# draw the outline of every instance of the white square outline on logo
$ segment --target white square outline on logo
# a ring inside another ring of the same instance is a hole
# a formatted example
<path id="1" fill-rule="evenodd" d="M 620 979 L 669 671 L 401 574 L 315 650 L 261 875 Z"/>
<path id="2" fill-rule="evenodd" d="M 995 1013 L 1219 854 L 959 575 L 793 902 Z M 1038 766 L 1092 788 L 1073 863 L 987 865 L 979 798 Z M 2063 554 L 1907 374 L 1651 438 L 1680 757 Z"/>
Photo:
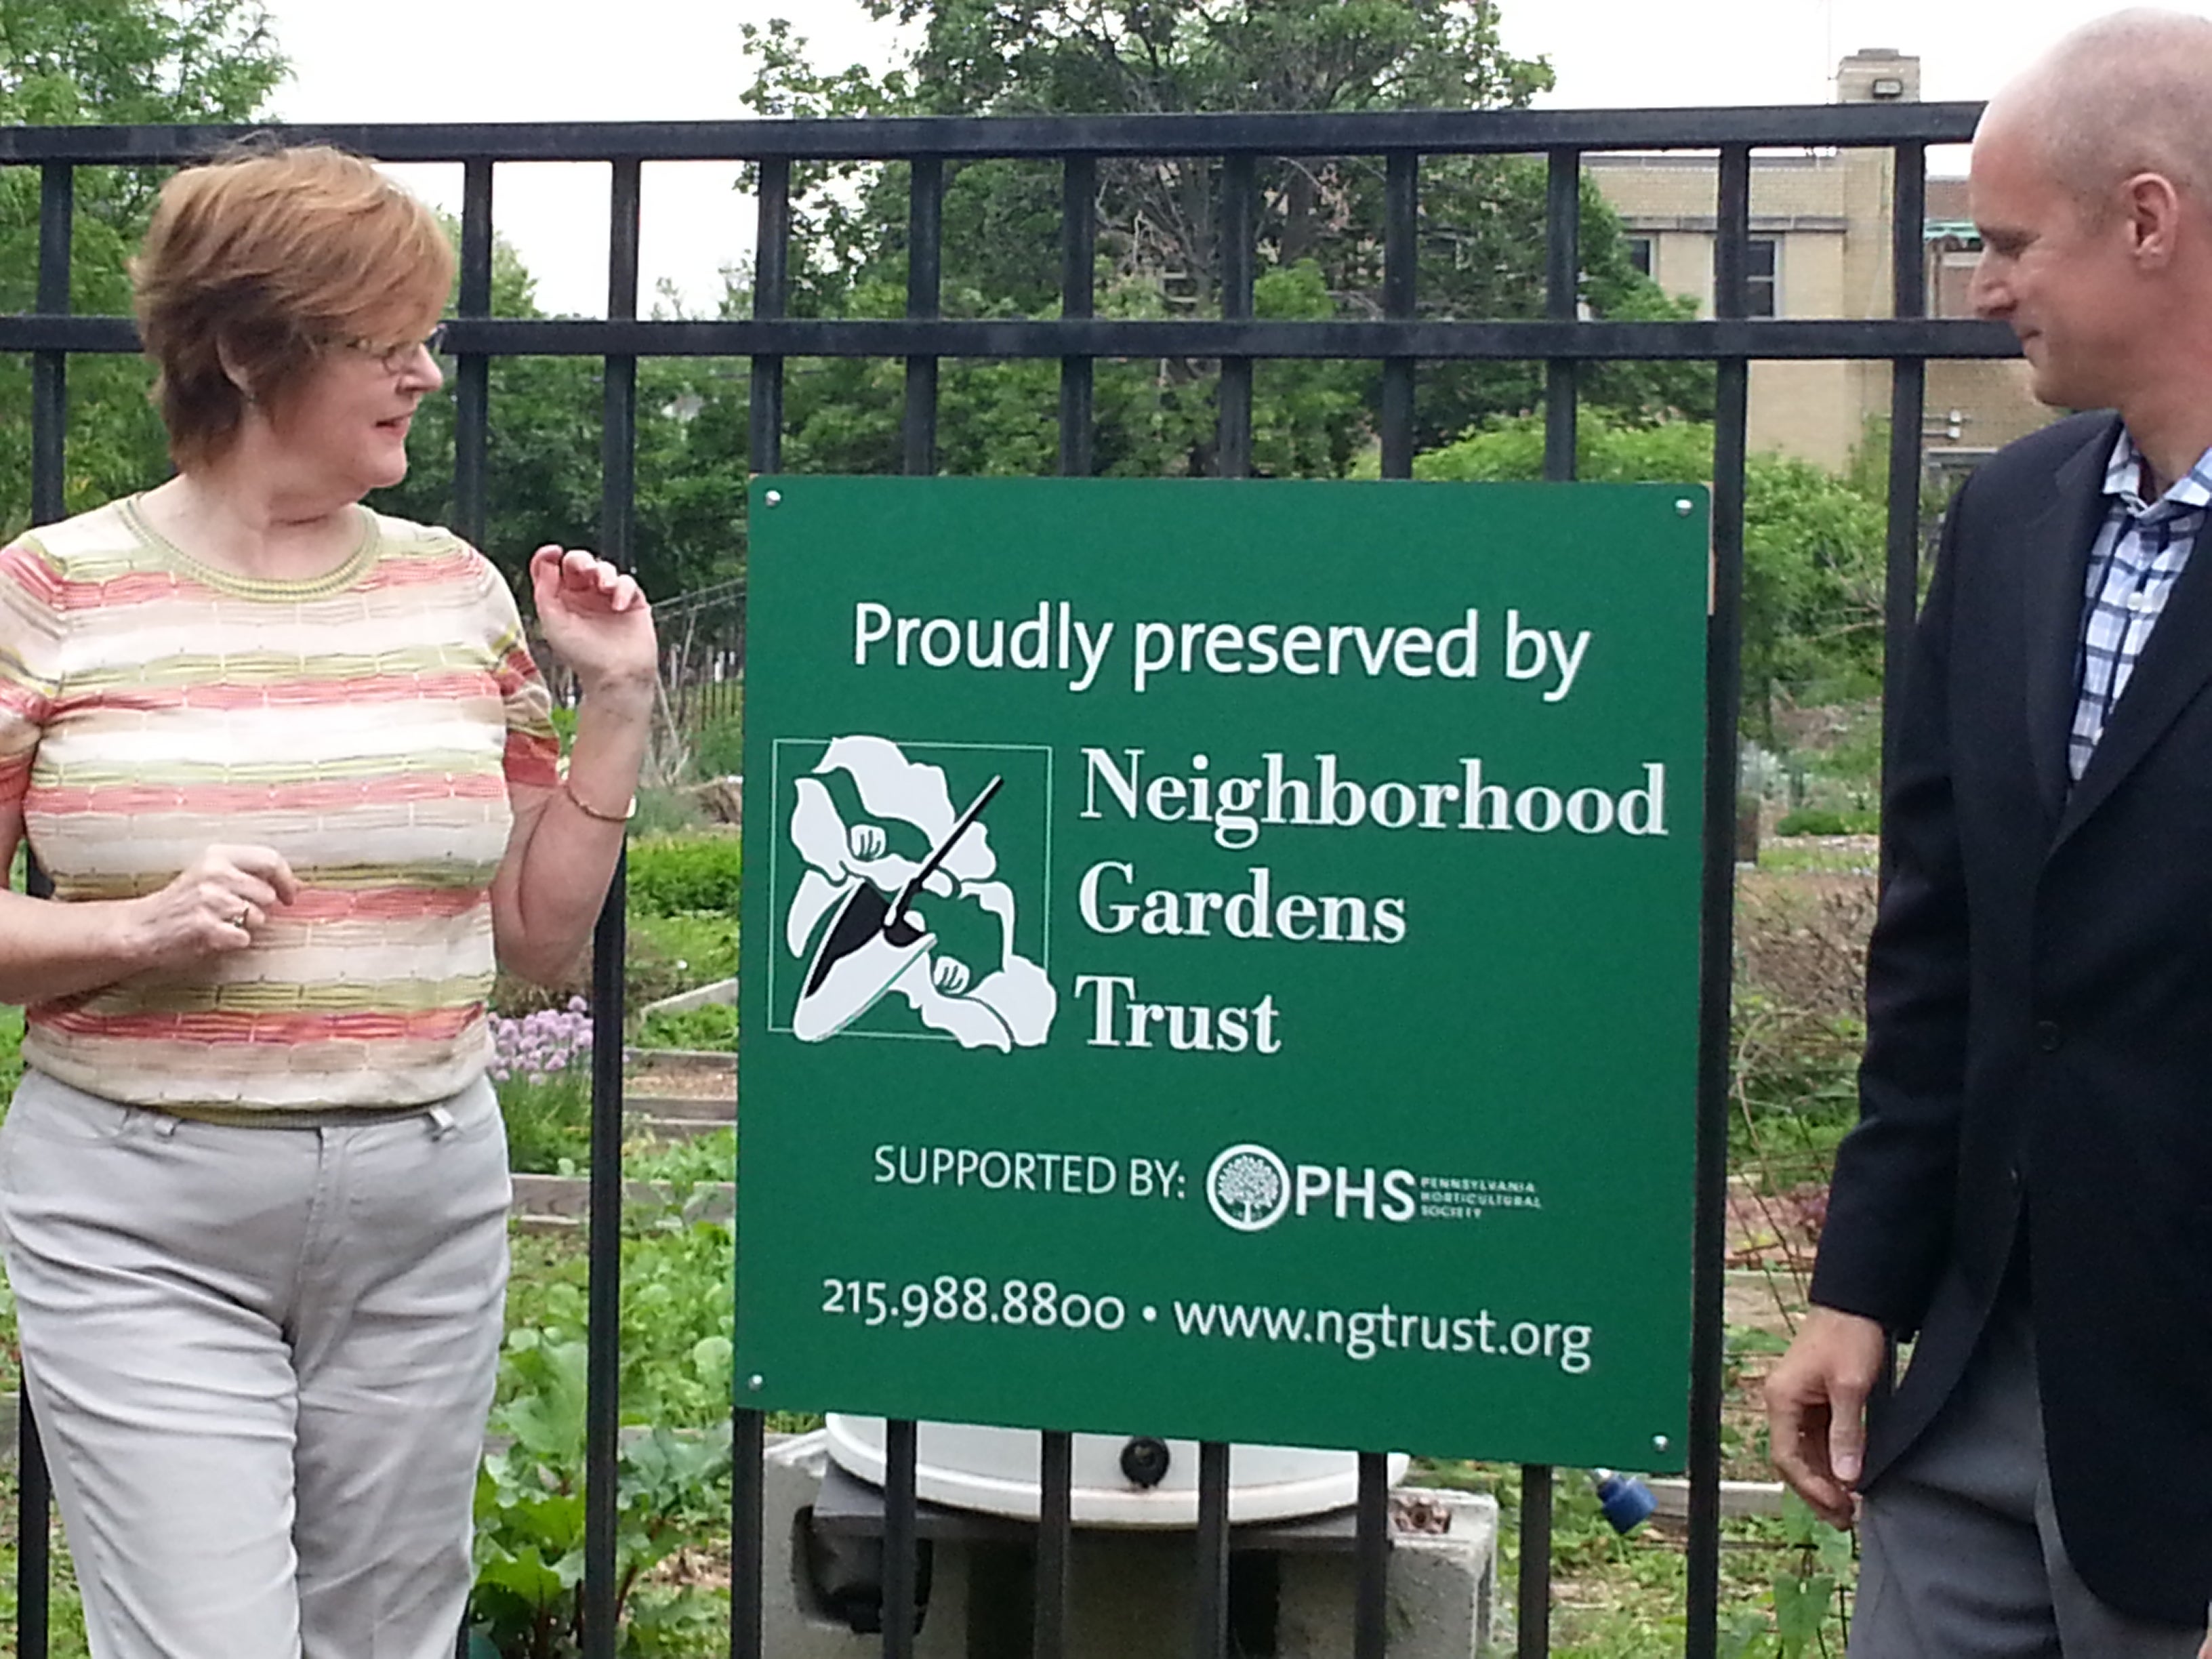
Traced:
<path id="1" fill-rule="evenodd" d="M 937 750 L 1042 754 L 1045 781 L 1041 969 L 1050 981 L 1052 872 L 1054 861 L 1054 749 L 1043 744 L 896 739 L 902 752 L 913 758 L 918 751 Z M 782 959 L 781 921 L 774 916 L 779 892 L 778 860 L 782 841 L 777 816 L 781 799 L 781 750 L 787 744 L 828 745 L 834 738 L 809 737 L 781 737 L 771 740 L 771 799 L 769 835 L 769 908 L 777 935 L 769 942 L 767 1003 L 770 1034 L 792 1034 L 792 1025 L 775 1024 L 777 971 Z M 839 1037 L 901 1041 L 957 1042 L 950 1033 L 862 1031 L 848 1028 L 838 1033 Z"/>

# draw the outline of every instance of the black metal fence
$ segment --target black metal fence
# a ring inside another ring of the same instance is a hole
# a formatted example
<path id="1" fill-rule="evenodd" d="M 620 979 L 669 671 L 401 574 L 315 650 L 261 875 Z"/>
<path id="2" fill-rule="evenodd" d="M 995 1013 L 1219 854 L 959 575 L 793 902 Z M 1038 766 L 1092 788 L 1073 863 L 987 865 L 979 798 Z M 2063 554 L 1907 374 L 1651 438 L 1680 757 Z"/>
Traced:
<path id="1" fill-rule="evenodd" d="M 2012 337 L 1993 324 L 1927 319 L 1923 246 L 1927 147 L 1970 138 L 1978 106 L 1888 104 L 1762 108 L 512 125 L 358 125 L 288 129 L 289 139 L 334 143 L 392 162 L 461 162 L 464 182 L 455 387 L 457 529 L 480 541 L 485 523 L 489 365 L 499 355 L 583 355 L 604 360 L 602 550 L 621 562 L 633 551 L 637 360 L 658 355 L 750 359 L 751 468 L 779 470 L 786 361 L 842 356 L 904 361 L 903 470 L 934 471 L 938 362 L 945 357 L 1058 360 L 1060 472 L 1092 471 L 1092 364 L 1101 358 L 1218 359 L 1218 468 L 1230 477 L 1251 471 L 1253 364 L 1263 359 L 1364 359 L 1383 364 L 1379 436 L 1385 478 L 1412 474 L 1414 387 L 1424 362 L 1541 361 L 1546 366 L 1546 476 L 1573 477 L 1579 366 L 1614 359 L 1710 361 L 1717 366 L 1694 1268 L 1686 1653 L 1705 1659 L 1716 1650 L 1733 855 L 1748 367 L 1754 359 L 1881 359 L 1893 369 L 1886 625 L 1893 665 L 1917 605 L 1922 409 L 1928 360 L 2011 356 Z M 1894 317 L 1875 319 L 1749 319 L 1750 182 L 1755 147 L 1886 148 L 1893 157 Z M 1717 301 L 1711 319 L 1615 323 L 1577 318 L 1579 174 L 1587 152 L 1673 149 L 1717 151 Z M 74 169 L 90 165 L 171 166 L 205 155 L 242 135 L 228 128 L 0 128 L 0 164 L 42 170 L 38 310 L 0 318 L 0 350 L 32 355 L 33 520 L 61 516 L 70 356 L 136 349 L 127 319 L 69 315 Z M 1421 157 L 1475 153 L 1548 157 L 1548 294 L 1540 320 L 1447 320 L 1417 315 L 1416 240 Z M 1357 322 L 1255 319 L 1255 165 L 1261 157 L 1382 157 L 1389 181 L 1383 317 Z M 590 1243 L 586 1653 L 615 1656 L 622 1020 L 623 891 L 619 875 L 599 933 Z M 1218 165 L 1224 282 L 1218 319 L 1117 320 L 1094 314 L 1094 204 L 1099 163 L 1122 157 L 1197 157 Z M 1045 320 L 961 320 L 940 315 L 940 210 L 948 166 L 1012 156 L 1064 168 L 1062 315 Z M 904 319 L 841 321 L 788 316 L 793 164 L 844 160 L 910 164 L 909 272 Z M 711 322 L 638 319 L 640 172 L 647 161 L 746 161 L 756 168 L 757 231 L 752 317 Z M 490 315 L 495 167 L 549 160 L 612 164 L 607 317 L 603 320 L 502 319 Z M 1036 1659 L 1060 1659 L 1070 1637 L 1070 1435 L 1044 1434 L 1033 1623 Z M 731 1656 L 761 1659 L 763 1418 L 736 1411 Z M 893 1423 L 889 1437 L 882 1652 L 908 1659 L 915 1631 L 915 1425 Z M 1228 1447 L 1209 1444 L 1201 1454 L 1194 1656 L 1219 1659 L 1228 1644 Z M 1384 1455 L 1375 1449 L 1359 1458 L 1354 1659 L 1382 1659 L 1389 1541 Z M 44 1659 L 48 1487 L 27 1411 L 23 1422 L 18 1654 Z M 1522 1477 L 1518 1645 L 1523 1656 L 1548 1653 L 1552 1471 L 1531 1466 Z"/>

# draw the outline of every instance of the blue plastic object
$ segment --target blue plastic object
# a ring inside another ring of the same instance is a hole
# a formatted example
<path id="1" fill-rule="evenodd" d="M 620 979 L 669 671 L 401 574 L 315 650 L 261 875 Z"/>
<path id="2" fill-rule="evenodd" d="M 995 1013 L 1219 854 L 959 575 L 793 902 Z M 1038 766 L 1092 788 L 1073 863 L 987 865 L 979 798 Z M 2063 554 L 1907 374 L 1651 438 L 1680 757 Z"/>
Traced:
<path id="1" fill-rule="evenodd" d="M 1656 1513 L 1656 1499 L 1647 1485 L 1638 1477 L 1601 1471 L 1595 1473 L 1595 1490 L 1604 1516 L 1618 1533 L 1626 1534 Z"/>

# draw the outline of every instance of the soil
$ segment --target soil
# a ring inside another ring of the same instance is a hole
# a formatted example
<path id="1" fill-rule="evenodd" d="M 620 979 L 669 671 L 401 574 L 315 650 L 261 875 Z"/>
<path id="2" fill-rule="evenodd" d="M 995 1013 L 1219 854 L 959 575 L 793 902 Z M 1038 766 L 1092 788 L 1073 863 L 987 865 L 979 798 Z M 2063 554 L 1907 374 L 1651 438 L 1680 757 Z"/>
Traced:
<path id="1" fill-rule="evenodd" d="M 727 1098 L 732 1089 L 732 1071 L 691 1066 L 653 1066 L 649 1065 L 634 1067 L 626 1074 L 625 1092 L 635 1095 L 699 1099 Z"/>

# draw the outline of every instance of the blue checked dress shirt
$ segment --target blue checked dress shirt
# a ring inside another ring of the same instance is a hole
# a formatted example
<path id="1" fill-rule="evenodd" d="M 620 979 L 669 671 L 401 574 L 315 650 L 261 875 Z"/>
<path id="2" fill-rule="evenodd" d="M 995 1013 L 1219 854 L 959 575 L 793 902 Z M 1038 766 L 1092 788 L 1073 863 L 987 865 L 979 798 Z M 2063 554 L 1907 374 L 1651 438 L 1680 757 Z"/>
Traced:
<path id="1" fill-rule="evenodd" d="M 2154 502 L 2146 506 L 2138 489 L 2143 468 L 2142 455 L 2124 428 L 2108 462 L 2103 490 L 2111 503 L 2088 560 L 2077 668 L 2078 696 L 2069 744 L 2069 775 L 2077 783 L 2191 554 L 2212 501 L 2212 449 Z"/>

